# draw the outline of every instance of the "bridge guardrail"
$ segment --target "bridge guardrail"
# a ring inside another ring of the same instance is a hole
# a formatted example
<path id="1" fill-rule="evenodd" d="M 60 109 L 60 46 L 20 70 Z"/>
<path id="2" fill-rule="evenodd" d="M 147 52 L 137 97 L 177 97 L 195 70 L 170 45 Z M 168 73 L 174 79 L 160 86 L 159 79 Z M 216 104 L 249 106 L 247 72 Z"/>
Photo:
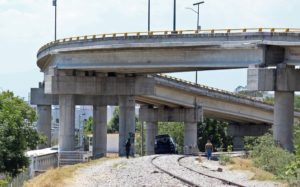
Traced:
<path id="1" fill-rule="evenodd" d="M 30 165 L 30 176 L 35 176 L 35 174 L 40 172 L 44 172 L 47 170 L 52 168 L 56 168 L 58 164 L 58 156 L 57 151 L 56 153 L 52 153 L 41 155 L 35 156 L 31 156 L 30 159 L 31 160 Z"/>
<path id="2" fill-rule="evenodd" d="M 89 161 L 92 155 L 91 152 L 83 151 L 59 151 L 58 154 L 58 166 L 60 167 L 66 165 L 71 165 Z"/>
<path id="3" fill-rule="evenodd" d="M 50 42 L 46 44 L 40 48 L 38 53 L 44 49 L 49 47 L 55 44 L 68 43 L 66 42 L 76 41 L 80 41 L 97 39 L 102 38 L 110 38 L 123 37 L 125 38 L 131 36 L 137 36 L 135 37 L 144 36 L 167 35 L 171 35 L 178 34 L 176 35 L 189 34 L 210 34 L 225 33 L 229 34 L 230 33 L 243 33 L 260 32 L 281 33 L 300 33 L 300 29 L 296 28 L 240 28 L 236 29 L 215 29 L 193 30 L 183 30 L 171 31 L 167 30 L 163 31 L 138 32 L 126 32 L 122 33 L 116 32 L 117 33 L 100 34 L 90 35 L 80 36 L 76 36 L 60 39 Z"/>

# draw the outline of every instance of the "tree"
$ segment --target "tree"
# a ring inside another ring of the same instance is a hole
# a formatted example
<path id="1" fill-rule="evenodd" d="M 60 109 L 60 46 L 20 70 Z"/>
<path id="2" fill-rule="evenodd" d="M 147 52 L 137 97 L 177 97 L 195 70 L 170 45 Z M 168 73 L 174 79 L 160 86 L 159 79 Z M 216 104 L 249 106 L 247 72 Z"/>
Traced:
<path id="1" fill-rule="evenodd" d="M 86 135 L 93 134 L 93 119 L 94 118 L 90 117 L 85 121 L 84 126 L 84 134 Z"/>
<path id="2" fill-rule="evenodd" d="M 158 134 L 167 134 L 171 136 L 174 140 L 177 145 L 177 149 L 179 153 L 181 153 L 183 152 L 184 136 L 184 127 L 183 123 L 177 122 L 161 122 L 159 123 L 158 124 Z"/>
<path id="3" fill-rule="evenodd" d="M 108 133 L 117 133 L 119 130 L 119 119 L 120 111 L 119 107 L 116 107 L 113 113 L 113 117 L 112 118 L 109 122 L 108 127 Z"/>
<path id="4" fill-rule="evenodd" d="M 232 145 L 232 138 L 227 135 L 227 131 L 228 123 L 220 121 L 214 119 L 206 118 L 203 123 L 198 123 L 198 128 L 197 126 L 198 134 L 198 146 L 200 151 L 205 151 L 205 143 L 206 145 L 208 139 L 211 140 L 211 141 L 214 146 L 214 148 L 224 148 L 226 149 L 228 145 Z"/>
<path id="5" fill-rule="evenodd" d="M 34 127 L 32 122 L 36 121 L 36 112 L 24 101 L 18 97 L 14 96 L 12 92 L 7 91 L 0 94 L 0 173 L 5 173 L 14 176 L 20 172 L 24 168 L 28 166 L 29 162 L 28 158 L 25 155 L 25 151 L 29 149 L 35 149 L 38 144 L 43 144 L 45 139 L 40 136 Z"/>

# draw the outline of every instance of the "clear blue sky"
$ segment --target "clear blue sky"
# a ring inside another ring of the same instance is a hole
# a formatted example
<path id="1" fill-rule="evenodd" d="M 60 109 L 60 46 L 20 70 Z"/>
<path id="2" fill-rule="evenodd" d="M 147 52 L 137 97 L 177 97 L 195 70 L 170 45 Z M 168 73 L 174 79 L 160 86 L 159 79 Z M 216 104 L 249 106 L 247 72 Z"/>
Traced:
<path id="1" fill-rule="evenodd" d="M 52 6 L 52 0 L 0 0 L 0 90 L 10 90 L 15 92 L 19 96 L 27 98 L 29 92 L 31 87 L 36 87 L 39 82 L 43 80 L 43 75 L 36 66 L 36 53 L 39 47 L 53 39 L 54 9 Z M 147 31 L 147 0 L 58 0 L 58 38 L 73 36 L 112 32 Z M 200 9 L 200 22 L 203 29 L 216 28 L 272 27 L 281 27 L 300 28 L 300 0 L 206 0 Z M 211 86 L 231 91 L 239 85 L 246 85 L 246 70 L 231 70 L 229 71 L 212 71 L 199 73 L 199 82 Z M 151 0 L 152 8 L 151 26 L 152 30 L 161 30 L 172 29 L 172 12 L 173 0 Z M 196 14 L 184 7 L 191 7 L 196 0 L 177 0 L 177 29 L 194 29 L 196 26 Z M 176 76 L 189 80 L 194 81 L 194 73 L 177 73 Z"/>

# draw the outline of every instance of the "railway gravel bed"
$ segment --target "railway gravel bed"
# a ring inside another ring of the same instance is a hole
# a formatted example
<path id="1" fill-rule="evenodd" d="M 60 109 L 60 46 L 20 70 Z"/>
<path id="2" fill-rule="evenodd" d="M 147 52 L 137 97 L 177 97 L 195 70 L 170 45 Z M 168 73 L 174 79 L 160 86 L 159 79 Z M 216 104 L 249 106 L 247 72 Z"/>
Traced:
<path id="1" fill-rule="evenodd" d="M 152 162 L 162 168 L 187 180 L 191 181 L 199 186 L 207 187 L 216 186 L 230 186 L 232 185 L 225 184 L 221 181 L 210 177 L 202 176 L 183 167 L 186 167 L 190 167 L 194 170 L 207 173 L 206 174 L 232 181 L 245 186 L 255 186 L 271 187 L 279 185 L 272 182 L 262 182 L 249 180 L 251 174 L 243 171 L 231 171 L 225 167 L 219 166 L 218 162 L 212 161 L 208 161 L 204 158 L 202 163 L 196 162 L 196 157 L 186 157 L 181 159 L 180 162 L 183 166 L 179 166 L 178 159 L 183 156 L 177 155 L 161 155 L 157 158 L 157 154 L 152 156 L 148 156 L 128 159 L 124 158 L 121 158 L 113 160 L 109 160 L 99 165 L 90 166 L 79 170 L 75 173 L 73 179 L 68 182 L 68 186 L 77 187 L 86 186 L 84 187 L 117 186 L 133 187 L 138 186 L 155 186 L 180 187 L 189 186 L 181 181 L 165 173 L 154 166 Z M 223 171 L 219 172 L 215 171 L 217 167 L 222 167 Z"/>
<path id="2" fill-rule="evenodd" d="M 212 176 L 237 183 L 248 187 L 275 187 L 282 186 L 282 184 L 269 181 L 265 181 L 249 180 L 249 178 L 251 178 L 253 174 L 251 172 L 243 171 L 231 170 L 227 167 L 226 166 L 222 166 L 216 161 L 209 161 L 205 158 L 202 158 L 202 162 L 200 164 L 196 159 L 197 157 L 192 156 L 190 157 L 186 157 L 180 160 L 181 164 L 186 167 L 191 168 L 196 171 Z M 224 171 L 218 173 L 217 169 L 220 168 Z"/>

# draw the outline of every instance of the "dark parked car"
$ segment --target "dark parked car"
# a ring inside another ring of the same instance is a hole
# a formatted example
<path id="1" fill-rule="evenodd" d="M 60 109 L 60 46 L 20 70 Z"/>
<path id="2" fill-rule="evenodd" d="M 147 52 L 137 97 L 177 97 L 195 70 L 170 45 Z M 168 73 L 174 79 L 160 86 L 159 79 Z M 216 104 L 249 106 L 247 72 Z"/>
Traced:
<path id="1" fill-rule="evenodd" d="M 154 150 L 155 154 L 175 154 L 176 152 L 176 145 L 173 139 L 169 135 L 165 134 L 163 135 L 159 135 L 155 137 L 155 141 Z"/>

